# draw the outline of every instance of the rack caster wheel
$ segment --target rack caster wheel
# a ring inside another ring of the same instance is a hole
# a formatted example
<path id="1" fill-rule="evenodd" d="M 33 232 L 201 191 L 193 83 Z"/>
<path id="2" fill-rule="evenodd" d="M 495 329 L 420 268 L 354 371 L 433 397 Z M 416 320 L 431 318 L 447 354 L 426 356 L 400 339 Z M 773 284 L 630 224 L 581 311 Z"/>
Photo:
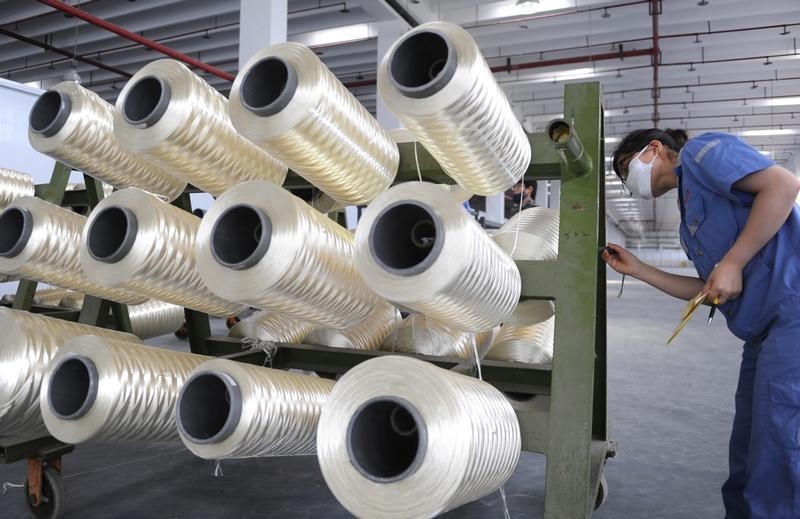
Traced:
<path id="1" fill-rule="evenodd" d="M 601 474 L 600 481 L 598 489 L 598 493 L 595 501 L 594 510 L 598 510 L 605 502 L 607 498 L 608 492 L 608 484 L 604 475 Z"/>
<path id="2" fill-rule="evenodd" d="M 64 497 L 65 491 L 61 474 L 53 465 L 44 465 L 41 469 L 41 481 L 38 502 L 35 493 L 29 484 L 29 478 L 25 482 L 25 494 L 27 501 L 28 507 L 31 512 L 32 516 L 38 519 L 55 519 L 60 515 L 64 501 Z"/>

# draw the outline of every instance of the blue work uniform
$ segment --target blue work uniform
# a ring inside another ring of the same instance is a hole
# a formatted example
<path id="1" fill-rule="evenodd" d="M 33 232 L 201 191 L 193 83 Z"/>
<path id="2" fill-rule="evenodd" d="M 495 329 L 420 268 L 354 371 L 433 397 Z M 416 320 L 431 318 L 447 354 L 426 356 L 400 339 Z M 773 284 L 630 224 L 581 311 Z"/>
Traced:
<path id="1" fill-rule="evenodd" d="M 745 342 L 738 386 L 735 399 L 736 410 L 730 444 L 730 474 L 722 489 L 727 518 L 800 519 L 800 212 L 796 203 L 790 215 L 777 233 L 744 268 L 742 293 L 738 297 L 720 306 L 730 330 Z M 769 168 L 774 163 L 735 136 L 722 133 L 708 133 L 689 140 L 680 152 L 680 165 L 675 169 L 679 179 L 680 232 L 681 244 L 702 279 L 706 280 L 740 235 L 749 217 L 754 195 L 735 189 L 734 184 L 748 175 Z"/>

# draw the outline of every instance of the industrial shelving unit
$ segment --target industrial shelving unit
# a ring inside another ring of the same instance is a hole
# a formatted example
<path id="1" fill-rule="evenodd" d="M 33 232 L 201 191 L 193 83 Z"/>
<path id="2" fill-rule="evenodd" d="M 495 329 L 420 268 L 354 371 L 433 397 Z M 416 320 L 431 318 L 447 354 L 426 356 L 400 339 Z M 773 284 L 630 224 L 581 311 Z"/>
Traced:
<path id="1" fill-rule="evenodd" d="M 608 439 L 606 399 L 606 338 L 605 267 L 597 252 L 605 243 L 603 117 L 599 82 L 566 85 L 564 97 L 564 116 L 581 140 L 585 156 L 576 162 L 557 150 L 546 133 L 529 134 L 533 152 L 532 163 L 525 176 L 527 181 L 561 179 L 559 252 L 557 261 L 516 261 L 522 277 L 522 299 L 554 299 L 556 306 L 554 357 L 552 366 L 492 361 L 481 362 L 483 379 L 503 391 L 509 393 L 520 422 L 523 450 L 544 453 L 547 457 L 545 517 L 549 519 L 588 517 L 603 501 L 607 491 L 602 475 L 603 462 L 614 454 L 614 444 Z M 201 353 L 262 365 L 267 362 L 275 368 L 296 368 L 338 375 L 371 358 L 395 353 L 377 351 L 358 351 L 300 344 L 276 343 L 274 352 L 242 351 L 242 339 L 225 337 L 207 337 Z M 417 180 L 419 174 L 430 182 L 452 183 L 435 160 L 422 147 L 418 147 L 419 173 L 414 157 L 414 143 L 402 143 L 397 181 Z M 464 359 L 417 356 L 444 368 L 468 372 L 474 367 Z M 298 177 L 289 177 L 289 186 Z"/>

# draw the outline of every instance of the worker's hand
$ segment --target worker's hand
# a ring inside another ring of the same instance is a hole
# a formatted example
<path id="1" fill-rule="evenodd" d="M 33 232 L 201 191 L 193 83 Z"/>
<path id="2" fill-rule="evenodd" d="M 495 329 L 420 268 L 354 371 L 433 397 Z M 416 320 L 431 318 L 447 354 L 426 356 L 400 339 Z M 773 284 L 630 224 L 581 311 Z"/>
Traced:
<path id="1" fill-rule="evenodd" d="M 724 304 L 728 301 L 736 298 L 740 295 L 742 288 L 742 267 L 734 263 L 723 259 L 712 271 L 704 287 L 704 292 L 709 293 L 705 301 L 713 301 L 718 298 L 717 304 L 720 305 Z"/>
<path id="2" fill-rule="evenodd" d="M 602 252 L 601 257 L 612 269 L 619 273 L 636 277 L 636 273 L 642 262 L 634 255 L 618 244 L 609 243 L 606 250 Z"/>

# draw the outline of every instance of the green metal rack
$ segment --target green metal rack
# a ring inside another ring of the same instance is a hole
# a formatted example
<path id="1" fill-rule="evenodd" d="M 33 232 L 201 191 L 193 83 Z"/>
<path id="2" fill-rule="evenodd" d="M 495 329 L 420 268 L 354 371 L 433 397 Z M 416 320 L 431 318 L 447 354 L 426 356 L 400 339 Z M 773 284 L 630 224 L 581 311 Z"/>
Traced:
<path id="1" fill-rule="evenodd" d="M 522 299 L 554 299 L 556 306 L 554 359 L 552 366 L 490 361 L 481 363 L 483 379 L 509 394 L 520 421 L 523 450 L 544 453 L 547 457 L 545 500 L 545 518 L 552 519 L 588 517 L 607 495 L 601 472 L 605 460 L 614 454 L 614 444 L 608 439 L 606 397 L 606 333 L 605 268 L 597 252 L 605 243 L 603 120 L 600 84 L 593 82 L 565 86 L 564 117 L 580 138 L 586 157 L 577 162 L 556 150 L 548 135 L 541 133 L 529 135 L 533 151 L 533 161 L 525 177 L 527 181 L 561 179 L 559 253 L 557 261 L 517 261 L 522 278 Z M 386 352 L 345 350 L 321 346 L 279 343 L 268 361 L 273 367 L 306 369 L 324 373 L 339 374 L 370 358 L 390 354 Z M 398 181 L 416 180 L 420 173 L 424 180 L 451 183 L 438 164 L 420 145 L 418 149 L 419 174 L 414 156 L 414 143 L 400 144 L 401 156 Z M 268 360 L 262 351 L 243 351 L 240 338 L 208 337 L 204 353 L 262 365 Z M 473 366 L 460 359 L 418 356 L 443 368 L 469 371 Z M 289 176 L 288 187 L 304 185 L 297 176 Z"/>

